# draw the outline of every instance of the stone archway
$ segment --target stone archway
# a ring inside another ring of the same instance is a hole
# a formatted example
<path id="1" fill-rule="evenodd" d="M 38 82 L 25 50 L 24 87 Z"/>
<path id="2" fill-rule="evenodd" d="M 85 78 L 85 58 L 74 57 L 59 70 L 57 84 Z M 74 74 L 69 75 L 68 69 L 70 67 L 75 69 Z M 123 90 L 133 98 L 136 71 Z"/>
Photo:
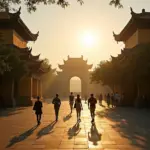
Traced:
<path id="1" fill-rule="evenodd" d="M 70 81 L 70 85 L 69 86 L 70 92 L 77 93 L 75 94 L 80 94 L 81 96 L 82 90 L 81 92 L 82 86 L 82 82 L 80 78 L 76 76 L 75 76 L 71 78 Z"/>
<path id="2" fill-rule="evenodd" d="M 87 60 L 83 60 L 83 56 L 82 56 L 79 58 L 70 58 L 68 55 L 68 60 L 64 60 L 64 64 L 63 65 L 59 65 L 59 67 L 62 71 L 57 72 L 58 74 L 57 78 L 57 82 L 59 86 L 57 89 L 61 96 L 66 97 L 69 95 L 70 91 L 69 87 L 70 83 L 70 79 L 75 76 L 79 77 L 81 80 L 81 92 L 82 90 L 81 96 L 83 96 L 83 97 L 88 94 L 89 78 L 90 75 L 89 70 L 90 69 L 92 68 L 92 65 L 88 65 L 87 62 Z"/>

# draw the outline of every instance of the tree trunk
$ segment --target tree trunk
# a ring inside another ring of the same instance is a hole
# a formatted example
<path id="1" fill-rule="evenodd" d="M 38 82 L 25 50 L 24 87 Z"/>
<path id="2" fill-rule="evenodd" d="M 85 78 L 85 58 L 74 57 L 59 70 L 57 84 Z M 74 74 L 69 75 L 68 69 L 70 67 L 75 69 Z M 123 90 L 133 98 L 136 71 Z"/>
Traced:
<path id="1" fill-rule="evenodd" d="M 137 94 L 134 104 L 136 108 L 140 107 L 140 95 L 141 97 L 140 92 L 140 86 L 137 82 L 136 87 L 137 85 Z"/>
<path id="2" fill-rule="evenodd" d="M 14 87 L 15 83 L 14 78 L 12 80 L 11 95 L 12 103 L 12 107 L 15 108 L 16 106 L 16 102 L 14 96 L 14 91 L 15 85 Z"/>

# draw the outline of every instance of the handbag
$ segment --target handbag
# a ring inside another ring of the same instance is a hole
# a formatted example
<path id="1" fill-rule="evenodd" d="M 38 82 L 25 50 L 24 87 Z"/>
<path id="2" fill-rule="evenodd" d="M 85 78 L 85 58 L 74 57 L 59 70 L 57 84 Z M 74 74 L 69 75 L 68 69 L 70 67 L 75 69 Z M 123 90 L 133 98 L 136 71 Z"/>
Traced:
<path id="1" fill-rule="evenodd" d="M 76 108 L 76 102 L 74 105 L 74 108 Z"/>
<path id="2" fill-rule="evenodd" d="M 34 104 L 33 110 L 36 110 L 36 106 Z"/>

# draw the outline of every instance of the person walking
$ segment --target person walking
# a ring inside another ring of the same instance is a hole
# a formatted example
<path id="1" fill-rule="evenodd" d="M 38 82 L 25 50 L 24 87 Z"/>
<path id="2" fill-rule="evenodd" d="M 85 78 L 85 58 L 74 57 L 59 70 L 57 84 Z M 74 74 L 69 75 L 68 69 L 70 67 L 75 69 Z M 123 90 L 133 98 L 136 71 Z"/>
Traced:
<path id="1" fill-rule="evenodd" d="M 85 95 L 85 105 L 87 102 L 87 95 Z"/>
<path id="2" fill-rule="evenodd" d="M 107 105 L 109 108 L 110 104 L 110 94 L 108 92 L 107 97 Z"/>
<path id="3" fill-rule="evenodd" d="M 83 110 L 81 99 L 79 94 L 78 94 L 76 99 L 75 102 L 75 106 L 74 106 L 76 109 L 77 117 L 77 121 L 81 121 L 80 116 L 81 118 L 81 110 Z"/>
<path id="4" fill-rule="evenodd" d="M 94 122 L 95 114 L 96 105 L 97 101 L 95 97 L 94 99 L 94 95 L 92 93 L 91 96 L 88 100 L 88 107 L 90 110 L 92 121 L 91 119 L 92 124 Z"/>
<path id="5" fill-rule="evenodd" d="M 71 93 L 69 97 L 69 103 L 71 111 L 72 114 L 72 112 L 74 101 L 74 96 L 72 92 Z"/>
<path id="6" fill-rule="evenodd" d="M 40 125 L 41 122 L 39 121 L 41 121 L 42 109 L 43 106 L 41 100 L 40 102 L 40 98 L 41 97 L 37 96 L 37 100 L 34 105 L 33 109 L 35 112 L 37 120 L 37 124 Z"/>
<path id="7" fill-rule="evenodd" d="M 53 100 L 52 103 L 54 104 L 54 108 L 55 112 L 56 121 L 58 121 L 59 109 L 61 105 L 61 100 L 59 99 L 59 95 L 57 93 L 56 96 Z"/>
<path id="8" fill-rule="evenodd" d="M 112 107 L 115 107 L 115 98 L 113 92 L 111 95 L 111 101 Z"/>
<path id="9" fill-rule="evenodd" d="M 101 93 L 99 96 L 99 104 L 102 105 L 102 101 L 103 97 Z"/>

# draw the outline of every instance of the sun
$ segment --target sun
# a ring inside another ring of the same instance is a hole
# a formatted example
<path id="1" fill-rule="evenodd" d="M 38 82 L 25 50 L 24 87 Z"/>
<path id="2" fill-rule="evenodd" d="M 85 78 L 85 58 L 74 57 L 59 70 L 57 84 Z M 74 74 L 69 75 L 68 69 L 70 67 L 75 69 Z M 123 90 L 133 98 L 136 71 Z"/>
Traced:
<path id="1" fill-rule="evenodd" d="M 97 43 L 97 39 L 96 35 L 93 34 L 89 32 L 84 33 L 81 37 L 81 41 L 83 46 L 87 48 L 93 48 Z"/>

